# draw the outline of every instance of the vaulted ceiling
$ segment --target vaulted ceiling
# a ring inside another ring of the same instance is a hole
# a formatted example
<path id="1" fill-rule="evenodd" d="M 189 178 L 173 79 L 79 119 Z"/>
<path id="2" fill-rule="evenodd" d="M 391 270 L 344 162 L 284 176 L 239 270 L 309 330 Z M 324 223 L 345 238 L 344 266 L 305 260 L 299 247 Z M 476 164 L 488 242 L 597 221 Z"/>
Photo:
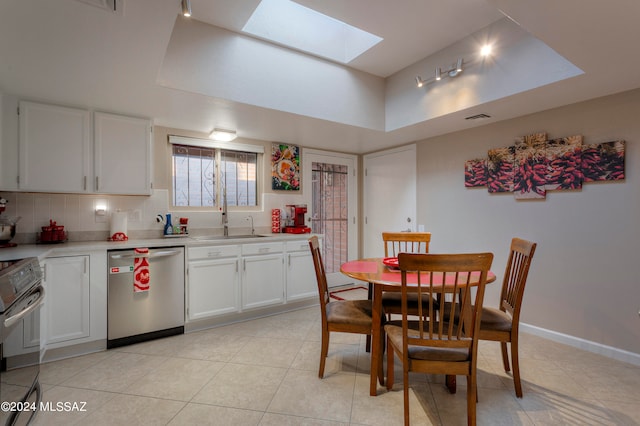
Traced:
<path id="1" fill-rule="evenodd" d="M 213 127 L 236 128 L 240 137 L 295 143 L 309 147 L 364 153 L 516 116 L 640 87 L 640 58 L 635 53 L 640 30 L 635 21 L 640 14 L 640 3 L 635 0 L 542 0 L 527 2 L 520 0 L 395 0 L 347 0 L 342 1 L 296 0 L 300 4 L 382 37 L 383 41 L 345 66 L 265 42 L 241 33 L 242 28 L 260 0 L 192 0 L 193 18 L 180 18 L 180 0 L 117 0 L 117 14 L 93 6 L 106 0 L 3 0 L 0 4 L 0 93 L 60 104 L 152 117 L 157 125 L 208 133 Z M 416 74 L 428 79 L 436 66 L 446 67 L 462 56 L 469 65 L 460 77 L 419 90 L 414 84 Z M 470 46 L 484 38 L 499 46 L 491 63 L 474 64 Z M 492 117 L 478 122 L 464 119 L 480 112 Z"/>

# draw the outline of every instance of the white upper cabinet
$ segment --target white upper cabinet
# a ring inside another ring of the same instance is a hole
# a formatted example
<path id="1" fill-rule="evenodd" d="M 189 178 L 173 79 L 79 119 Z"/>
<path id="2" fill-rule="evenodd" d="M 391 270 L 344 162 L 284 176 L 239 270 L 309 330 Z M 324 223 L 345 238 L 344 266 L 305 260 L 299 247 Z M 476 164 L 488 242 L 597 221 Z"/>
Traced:
<path id="1" fill-rule="evenodd" d="M 21 191 L 46 192 L 118 194 L 129 195 L 149 195 L 151 191 L 151 120 L 98 112 L 93 113 L 93 136 L 91 130 L 91 112 L 87 110 L 23 101 L 19 102 L 19 136 L 17 189 Z M 11 178 L 8 173 L 0 182 L 4 188 L 10 184 Z M 9 151 L 10 145 L 3 140 L 3 147 Z"/>
<path id="2" fill-rule="evenodd" d="M 151 191 L 151 121 L 147 119 L 136 118 L 99 112 L 94 112 L 94 121 L 95 173 L 94 186 L 95 192 L 116 194 L 149 195 Z"/>
<path id="3" fill-rule="evenodd" d="M 85 110 L 22 101 L 19 105 L 19 165 L 18 186 L 19 190 L 47 192 L 73 192 L 82 193 L 90 191 L 89 183 L 90 171 L 90 112 Z"/>

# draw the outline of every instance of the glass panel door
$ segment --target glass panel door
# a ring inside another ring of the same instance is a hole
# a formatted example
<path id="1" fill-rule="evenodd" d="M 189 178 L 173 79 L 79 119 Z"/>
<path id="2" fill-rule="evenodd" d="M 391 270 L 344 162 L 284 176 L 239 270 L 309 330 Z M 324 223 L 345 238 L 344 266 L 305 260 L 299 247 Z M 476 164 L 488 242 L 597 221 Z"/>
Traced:
<path id="1" fill-rule="evenodd" d="M 355 183 L 355 157 L 338 154 L 304 151 L 305 166 L 303 170 L 308 173 L 307 178 L 304 182 L 312 182 L 305 189 L 305 197 L 309 210 L 308 218 L 312 232 L 322 235 L 323 258 L 329 286 L 343 285 L 353 281 L 340 273 L 340 266 L 345 262 L 357 256 L 357 189 Z"/>

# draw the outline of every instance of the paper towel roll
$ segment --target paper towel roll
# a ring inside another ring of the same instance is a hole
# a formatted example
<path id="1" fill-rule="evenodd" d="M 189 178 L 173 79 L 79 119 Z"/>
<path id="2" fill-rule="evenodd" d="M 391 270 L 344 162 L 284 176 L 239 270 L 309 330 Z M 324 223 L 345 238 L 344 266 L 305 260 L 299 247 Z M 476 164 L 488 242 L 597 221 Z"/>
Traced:
<path id="1" fill-rule="evenodd" d="M 114 212 L 111 218 L 111 222 L 110 239 L 114 241 L 121 241 L 128 240 L 127 231 L 127 220 L 128 216 L 127 212 Z"/>

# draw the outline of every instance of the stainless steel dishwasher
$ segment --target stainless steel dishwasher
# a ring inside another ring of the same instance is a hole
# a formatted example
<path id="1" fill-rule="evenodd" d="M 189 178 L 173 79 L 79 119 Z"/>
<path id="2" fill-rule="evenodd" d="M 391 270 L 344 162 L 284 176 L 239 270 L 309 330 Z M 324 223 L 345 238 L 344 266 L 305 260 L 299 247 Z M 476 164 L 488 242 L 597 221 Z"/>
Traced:
<path id="1" fill-rule="evenodd" d="M 146 254 L 137 253 L 133 250 L 108 250 L 108 328 L 107 349 L 167 336 L 184 333 L 185 311 L 185 284 L 184 247 L 164 247 L 162 248 L 150 248 Z M 149 282 L 149 291 L 134 292 L 134 260 L 145 256 L 148 262 Z"/>

